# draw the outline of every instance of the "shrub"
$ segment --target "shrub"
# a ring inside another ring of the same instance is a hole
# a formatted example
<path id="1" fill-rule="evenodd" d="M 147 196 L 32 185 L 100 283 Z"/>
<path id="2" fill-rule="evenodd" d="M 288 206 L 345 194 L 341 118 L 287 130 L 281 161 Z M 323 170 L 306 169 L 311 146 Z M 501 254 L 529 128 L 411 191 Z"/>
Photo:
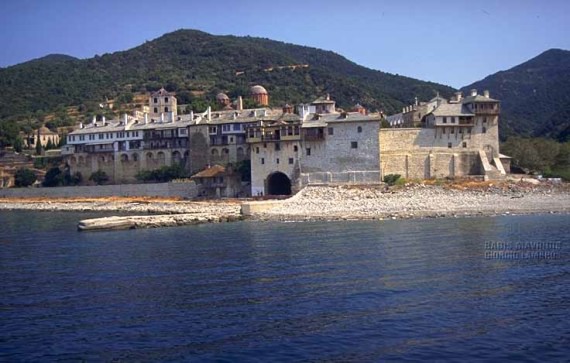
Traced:
<path id="1" fill-rule="evenodd" d="M 174 165 L 170 166 L 164 166 L 159 169 L 151 170 L 153 171 L 144 170 L 140 172 L 136 175 L 136 178 L 141 181 L 148 182 L 168 182 L 175 179 L 179 179 L 189 177 L 186 171 L 182 166 L 178 165 Z"/>
<path id="2" fill-rule="evenodd" d="M 93 172 L 90 177 L 89 180 L 94 182 L 98 185 L 101 185 L 107 182 L 109 179 L 108 175 L 105 172 L 101 170 L 96 170 L 98 171 Z"/>
<path id="3" fill-rule="evenodd" d="M 42 184 L 44 187 L 55 187 L 60 185 L 63 184 L 63 174 L 61 171 L 58 167 L 51 167 L 47 172 L 44 178 L 44 180 Z"/>
<path id="4" fill-rule="evenodd" d="M 383 179 L 384 183 L 385 183 L 391 186 L 396 184 L 396 183 L 401 177 L 401 175 L 397 174 L 387 174 L 389 175 L 385 175 Z"/>
<path id="5" fill-rule="evenodd" d="M 37 179 L 36 175 L 35 174 L 32 170 L 25 168 L 21 168 L 16 171 L 15 176 L 15 186 L 18 187 L 27 187 L 33 184 Z"/>

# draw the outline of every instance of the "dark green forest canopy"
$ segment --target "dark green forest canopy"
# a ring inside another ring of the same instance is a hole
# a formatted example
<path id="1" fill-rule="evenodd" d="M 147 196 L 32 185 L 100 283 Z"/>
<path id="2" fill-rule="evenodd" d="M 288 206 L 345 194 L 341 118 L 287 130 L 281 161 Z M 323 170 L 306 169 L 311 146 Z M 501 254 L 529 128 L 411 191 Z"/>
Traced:
<path id="1" fill-rule="evenodd" d="M 473 88 L 481 90 L 486 89 L 490 90 L 492 97 L 501 101 L 501 137 L 516 135 L 553 138 L 563 142 L 570 140 L 570 51 L 557 49 L 551 49 L 530 60 L 508 70 L 498 72 L 461 89 L 466 92 Z"/>
<path id="2" fill-rule="evenodd" d="M 438 92 L 444 96 L 450 96 L 454 90 L 446 86 L 373 70 L 360 66 L 333 52 L 253 37 L 217 36 L 193 30 L 178 30 L 129 50 L 82 60 L 63 55 L 52 55 L 0 70 L 0 90 L 4 96 L 0 100 L 0 119 L 15 119 L 37 111 L 50 112 L 66 106 L 77 106 L 115 98 L 127 93 L 147 92 L 163 87 L 181 94 L 198 91 L 211 98 L 219 91 L 229 92 L 230 96 L 242 95 L 247 96 L 249 87 L 254 84 L 261 84 L 269 91 L 271 104 L 276 107 L 286 103 L 307 102 L 325 93 L 330 93 L 340 107 L 347 108 L 359 103 L 370 109 L 392 113 L 399 112 L 403 106 L 412 103 L 416 96 L 420 99 L 430 99 Z M 293 69 L 277 67 L 308 63 L 309 67 Z"/>

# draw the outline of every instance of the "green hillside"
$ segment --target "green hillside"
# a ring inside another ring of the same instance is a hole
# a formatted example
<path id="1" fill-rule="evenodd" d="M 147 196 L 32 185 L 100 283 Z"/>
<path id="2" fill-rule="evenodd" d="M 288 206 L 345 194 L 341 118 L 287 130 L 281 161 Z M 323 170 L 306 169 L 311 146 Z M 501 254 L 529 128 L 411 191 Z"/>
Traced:
<path id="1" fill-rule="evenodd" d="M 561 141 L 570 141 L 570 51 L 555 49 L 551 49 L 524 63 L 505 71 L 499 72 L 463 88 L 465 92 L 473 88 L 480 90 L 489 89 L 492 97 L 501 100 L 501 136 L 504 138 L 511 135 L 552 138 Z"/>
<path id="2" fill-rule="evenodd" d="M 80 110 L 93 110 L 94 106 L 107 98 L 112 99 L 120 96 L 155 90 L 163 86 L 178 93 L 181 103 L 188 103 L 198 93 L 211 100 L 218 91 L 226 91 L 230 96 L 247 95 L 250 86 L 257 83 L 264 85 L 270 94 L 270 104 L 277 106 L 287 103 L 306 102 L 324 93 L 329 93 L 337 100 L 339 107 L 349 107 L 358 102 L 371 109 L 381 109 L 388 113 L 398 112 L 405 104 L 411 103 L 416 96 L 421 99 L 429 99 L 438 92 L 445 96 L 452 95 L 453 89 L 446 86 L 373 70 L 360 66 L 333 52 L 258 38 L 229 36 L 216 36 L 193 30 L 178 30 L 129 50 L 82 60 L 67 56 L 52 55 L 0 70 L 0 119 L 11 120 L 39 112 L 53 112 L 67 106 L 81 106 Z M 308 63 L 309 67 L 292 69 L 274 67 Z"/>

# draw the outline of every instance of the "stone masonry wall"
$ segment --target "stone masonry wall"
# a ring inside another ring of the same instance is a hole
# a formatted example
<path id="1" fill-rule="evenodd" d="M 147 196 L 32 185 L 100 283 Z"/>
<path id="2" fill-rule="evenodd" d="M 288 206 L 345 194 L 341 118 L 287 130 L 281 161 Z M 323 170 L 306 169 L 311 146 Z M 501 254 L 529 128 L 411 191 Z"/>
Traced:
<path id="1" fill-rule="evenodd" d="M 43 188 L 18 188 L 0 189 L 0 198 L 23 198 L 44 197 L 48 198 L 109 197 L 115 196 L 126 197 L 172 197 L 193 198 L 198 195 L 198 188 L 194 182 L 182 182 L 178 183 L 168 183 L 134 184 L 110 185 Z"/>
<path id="2" fill-rule="evenodd" d="M 478 151 L 481 140 L 477 135 L 471 135 L 472 138 L 478 137 L 477 146 L 469 147 L 469 135 L 452 135 L 448 138 L 441 137 L 435 129 L 423 128 L 415 128 L 411 129 L 380 129 L 380 159 L 382 176 L 390 174 L 399 174 L 406 178 L 417 178 L 421 179 L 432 178 L 454 177 L 483 174 L 481 170 Z M 448 147 L 448 142 L 452 142 L 452 148 Z M 463 147 L 463 142 L 467 142 L 467 147 Z"/>

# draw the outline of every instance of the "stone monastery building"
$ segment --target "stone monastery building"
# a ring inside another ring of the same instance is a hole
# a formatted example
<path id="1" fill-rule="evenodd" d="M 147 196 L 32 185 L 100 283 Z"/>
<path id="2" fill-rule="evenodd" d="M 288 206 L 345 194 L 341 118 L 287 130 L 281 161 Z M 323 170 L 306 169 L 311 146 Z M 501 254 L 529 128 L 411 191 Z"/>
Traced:
<path id="1" fill-rule="evenodd" d="M 358 103 L 350 112 L 337 109 L 335 102 L 327 95 L 307 104 L 269 108 L 269 95 L 264 87 L 257 85 L 251 88 L 250 97 L 263 108 L 244 109 L 241 96 L 233 102 L 223 92 L 216 96 L 220 111 L 207 110 L 202 113 L 177 114 L 176 96 L 162 89 L 149 96 L 148 112 L 135 111 L 133 115 L 124 115 L 118 120 L 94 120 L 70 133 L 62 152 L 72 173 L 79 172 L 85 177 L 98 170 L 104 171 L 114 183 L 134 183 L 138 172 L 178 164 L 216 191 L 204 195 L 229 196 L 289 194 L 308 184 L 365 184 L 380 183 L 385 174 L 399 174 L 407 178 L 434 178 L 478 175 L 488 178 L 501 178 L 509 168 L 509 158 L 499 154 L 498 131 L 499 101 L 490 98 L 487 91 L 480 95 L 474 89 L 467 98 L 458 93 L 449 101 L 438 96 L 428 102 L 407 106 L 401 114 L 389 116 L 386 120 L 392 127 L 382 128 L 383 114 L 369 112 Z M 236 178 L 237 167 L 249 159 L 251 167 L 251 178 Z M 203 172 L 213 166 L 216 172 Z"/>

